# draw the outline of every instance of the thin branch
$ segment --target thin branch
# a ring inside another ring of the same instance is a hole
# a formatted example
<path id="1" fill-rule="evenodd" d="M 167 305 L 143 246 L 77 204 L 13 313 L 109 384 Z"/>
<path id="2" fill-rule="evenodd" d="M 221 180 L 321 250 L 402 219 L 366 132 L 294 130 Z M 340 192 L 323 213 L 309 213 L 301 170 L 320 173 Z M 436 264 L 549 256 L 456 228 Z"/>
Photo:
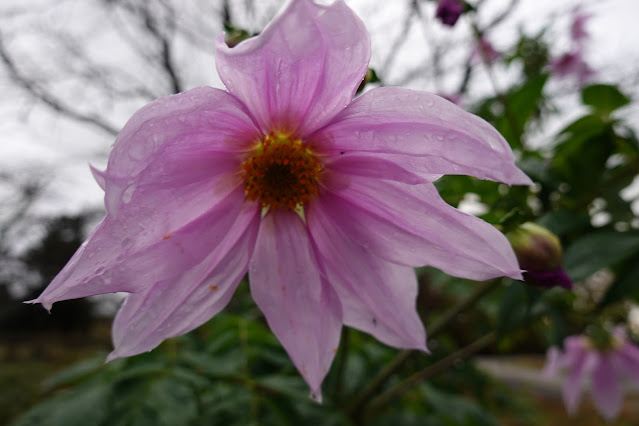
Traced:
<path id="1" fill-rule="evenodd" d="M 412 375 L 402 382 L 372 400 L 365 414 L 369 416 L 377 412 L 391 401 L 421 382 L 449 367 L 458 361 L 463 360 L 491 345 L 496 340 L 496 333 L 493 331 L 454 353 Z"/>
<path id="2" fill-rule="evenodd" d="M 62 104 L 58 99 L 41 87 L 34 81 L 19 70 L 3 42 L 3 36 L 0 32 L 0 59 L 5 66 L 12 80 L 16 83 L 32 96 L 36 98 L 54 110 L 68 117 L 77 121 L 88 123 L 112 135 L 117 135 L 119 130 L 114 126 L 102 120 L 94 115 L 84 114 L 74 109 L 67 105 Z"/>
<path id="3" fill-rule="evenodd" d="M 369 383 L 348 406 L 347 413 L 353 414 L 361 411 L 370 399 L 381 389 L 391 376 L 401 368 L 416 351 L 407 350 L 403 350 L 372 379 Z M 470 296 L 448 310 L 444 314 L 430 329 L 428 338 L 432 339 L 446 328 L 461 313 L 475 305 L 481 298 L 499 285 L 500 280 L 493 280 L 483 283 L 474 289 Z"/>

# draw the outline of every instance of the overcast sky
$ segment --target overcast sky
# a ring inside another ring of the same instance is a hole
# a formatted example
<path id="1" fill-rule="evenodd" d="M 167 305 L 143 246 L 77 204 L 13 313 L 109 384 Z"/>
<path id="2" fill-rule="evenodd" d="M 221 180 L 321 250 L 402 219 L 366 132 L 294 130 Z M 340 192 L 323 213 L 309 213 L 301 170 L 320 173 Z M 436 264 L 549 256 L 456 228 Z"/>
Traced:
<path id="1" fill-rule="evenodd" d="M 0 171 L 25 171 L 42 172 L 51 177 L 49 188 L 36 207 L 36 212 L 55 213 L 72 213 L 101 205 L 102 193 L 89 174 L 88 162 L 104 167 L 113 138 L 91 129 L 87 130 L 52 115 L 44 108 L 35 108 L 27 102 L 16 110 L 16 98 L 6 95 L 0 98 Z M 556 40 L 555 50 L 568 49 L 569 12 L 579 5 L 593 16 L 586 27 L 592 35 L 587 56 L 588 60 L 599 73 L 600 80 L 614 82 L 621 79 L 636 90 L 639 68 L 639 26 L 636 22 L 639 15 L 639 0 L 597 0 L 587 1 L 521 0 L 511 19 L 489 38 L 498 48 L 510 45 L 521 27 L 531 34 L 550 22 L 555 22 L 551 31 Z M 390 36 L 401 29 L 405 1 L 347 0 L 365 22 L 372 36 L 374 53 L 372 67 L 379 66 L 388 57 Z M 210 55 L 193 59 L 193 68 L 199 72 L 193 74 L 192 85 L 205 84 L 222 87 L 215 73 L 213 63 L 213 46 Z M 426 37 L 460 39 L 468 33 L 468 24 L 462 20 L 453 30 L 432 24 Z M 486 0 L 482 14 L 483 20 L 498 13 L 509 0 Z M 88 25 L 82 13 L 67 18 L 65 25 Z M 398 60 L 410 66 L 412 45 L 409 43 Z M 6 75 L 0 74 L 0 89 L 5 93 L 15 93 L 6 80 Z M 418 88 L 432 90 L 438 89 L 429 80 L 415 83 Z M 47 0 L 14 1 L 19 5 L 33 4 L 36 8 Z M 1 0 L 0 13 L 9 10 L 10 0 Z M 122 112 L 120 126 L 136 107 Z M 625 113 L 636 118 L 636 106 Z M 408 36 L 418 38 L 424 36 L 416 31 Z M 0 199 L 8 193 L 0 187 Z M 112 51 L 109 55 L 118 55 L 119 51 Z M 88 98 L 88 102 L 100 100 Z"/>

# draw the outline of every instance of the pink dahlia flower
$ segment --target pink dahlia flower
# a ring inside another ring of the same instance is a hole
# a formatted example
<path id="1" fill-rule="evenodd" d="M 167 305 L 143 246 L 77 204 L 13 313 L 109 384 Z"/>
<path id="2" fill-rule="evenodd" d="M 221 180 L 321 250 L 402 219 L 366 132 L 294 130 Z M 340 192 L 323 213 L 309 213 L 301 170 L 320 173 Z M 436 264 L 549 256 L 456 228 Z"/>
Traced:
<path id="1" fill-rule="evenodd" d="M 243 276 L 249 271 L 251 295 L 316 397 L 337 349 L 342 324 L 359 329 L 394 347 L 425 349 L 425 332 L 415 309 L 417 283 L 413 267 L 428 264 L 457 276 L 480 280 L 505 275 L 521 279 L 518 263 L 507 239 L 492 226 L 444 203 L 431 183 L 445 173 L 464 173 L 512 184 L 527 184 L 531 181 L 515 166 L 509 145 L 489 124 L 435 95 L 393 87 L 374 89 L 353 101 L 353 97 L 366 72 L 370 56 L 370 40 L 362 21 L 340 0 L 324 7 L 309 0 L 295 0 L 258 36 L 229 48 L 220 34 L 216 46 L 216 68 L 228 91 L 202 87 L 155 101 L 135 113 L 117 137 L 105 172 L 93 172 L 105 191 L 106 217 L 44 292 L 35 300 L 49 309 L 55 301 L 113 292 L 129 293 L 114 321 L 112 359 L 151 350 L 165 339 L 191 331 L 224 309 Z"/>
<path id="2" fill-rule="evenodd" d="M 543 374 L 547 376 L 553 376 L 563 369 L 568 373 L 563 384 L 562 394 L 568 412 L 573 415 L 577 410 L 584 384 L 589 383 L 591 390 L 591 398 L 596 408 L 605 419 L 609 421 L 615 418 L 620 411 L 622 399 L 623 385 L 626 380 L 639 386 L 639 348 L 628 340 L 622 329 L 616 329 L 613 334 L 607 337 L 603 345 L 598 345 L 589 337 L 582 335 L 569 336 L 564 342 L 564 351 L 554 347 L 549 349 Z"/>

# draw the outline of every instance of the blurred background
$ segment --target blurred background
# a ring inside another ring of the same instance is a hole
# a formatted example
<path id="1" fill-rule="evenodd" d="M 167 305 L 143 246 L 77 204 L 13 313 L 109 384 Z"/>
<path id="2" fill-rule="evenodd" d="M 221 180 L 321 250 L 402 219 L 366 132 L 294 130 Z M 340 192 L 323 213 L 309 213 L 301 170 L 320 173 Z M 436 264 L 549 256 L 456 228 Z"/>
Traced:
<path id="1" fill-rule="evenodd" d="M 213 39 L 224 30 L 230 45 L 260 32 L 283 5 L 281 0 L 3 0 L 0 4 L 0 365 L 0 424 L 88 424 L 82 414 L 96 413 L 96 424 L 197 424 L 205 418 L 220 424 L 282 424 L 322 417 L 326 425 L 343 421 L 287 394 L 307 395 L 278 344 L 268 332 L 244 285 L 223 317 L 215 320 L 192 335 L 171 341 L 146 358 L 100 366 L 110 347 L 110 322 L 123 296 L 113 295 L 57 303 L 50 314 L 40 307 L 20 303 L 36 297 L 61 269 L 104 214 L 102 192 L 91 176 L 89 163 L 103 170 L 118 131 L 135 111 L 152 100 L 202 85 L 224 88 L 215 71 Z M 533 191 L 464 178 L 443 179 L 437 186 L 447 202 L 495 223 L 518 207 L 521 218 L 542 223 L 563 238 L 568 273 L 578 284 L 574 293 L 545 295 L 543 321 L 518 329 L 484 351 L 479 367 L 460 363 L 451 375 L 419 388 L 403 410 L 416 416 L 401 417 L 400 424 L 604 424 L 586 402 L 577 417 L 567 418 L 555 383 L 541 383 L 534 378 L 548 346 L 588 323 L 583 319 L 596 314 L 604 321 L 628 321 L 639 288 L 639 193 L 637 144 L 639 75 L 638 25 L 639 3 L 634 0 L 551 1 L 545 0 L 468 0 L 465 11 L 454 26 L 443 25 L 435 16 L 436 0 L 346 0 L 367 25 L 372 39 L 373 55 L 364 90 L 381 85 L 397 85 L 437 93 L 492 122 L 510 142 L 523 168 L 537 183 Z M 352 330 L 348 340 L 355 349 L 333 368 L 327 384 L 341 397 L 355 391 L 369 373 L 392 358 L 393 351 Z M 479 331 L 512 320 L 502 301 L 530 297 L 511 286 L 486 299 L 475 314 L 460 317 L 456 327 L 429 345 L 437 357 L 469 340 Z M 420 272 L 420 308 L 428 326 L 444 309 L 471 291 L 468 283 L 427 268 Z M 183 388 L 174 383 L 176 352 L 193 355 L 183 374 L 206 371 L 209 384 L 190 376 Z M 616 425 L 639 424 L 639 397 L 631 393 Z M 278 372 L 281 382 L 247 384 L 247 377 Z M 190 410 L 192 401 L 197 400 L 194 417 L 171 417 L 171 411 Z M 220 368 L 211 369 L 216 362 L 238 376 L 220 378 Z M 240 356 L 229 342 L 236 338 L 247 346 Z M 583 35 L 575 34 L 575 20 L 584 16 Z M 605 145 L 583 145 L 594 138 L 610 140 Z M 107 403 L 113 394 L 123 396 L 122 404 Z M 462 417 L 449 419 L 443 412 L 463 412 Z M 495 368 L 494 355 L 509 356 Z M 198 389 L 217 386 L 211 396 Z M 588 95 L 584 89 L 594 82 L 599 85 Z M 150 413 L 131 415 L 142 406 Z M 223 405 L 233 394 L 236 405 Z M 204 347 L 211 358 L 198 357 Z M 236 394 L 234 386 L 240 386 L 246 394 Z"/>

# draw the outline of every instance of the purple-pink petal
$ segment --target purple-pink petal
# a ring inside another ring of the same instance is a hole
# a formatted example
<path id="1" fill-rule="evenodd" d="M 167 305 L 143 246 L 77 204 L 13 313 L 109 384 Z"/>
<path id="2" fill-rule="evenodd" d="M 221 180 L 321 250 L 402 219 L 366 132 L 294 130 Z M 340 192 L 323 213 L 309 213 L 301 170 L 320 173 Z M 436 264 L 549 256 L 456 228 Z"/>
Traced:
<path id="1" fill-rule="evenodd" d="M 603 353 L 598 355 L 599 359 L 592 372 L 592 383 L 591 390 L 593 402 L 598 411 L 602 414 L 605 419 L 609 421 L 613 419 L 618 413 L 620 409 L 622 400 L 620 378 L 618 377 L 611 359 L 611 355 Z"/>
<path id="2" fill-rule="evenodd" d="M 201 262 L 223 239 L 228 233 L 237 215 L 244 207 L 244 194 L 242 188 L 237 188 L 211 209 L 194 220 L 166 234 L 152 238 L 133 238 L 137 230 L 144 231 L 144 224 L 140 224 L 138 228 L 127 228 L 115 219 L 108 215 L 60 273 L 35 301 L 41 303 L 48 309 L 57 301 L 83 297 L 91 295 L 118 292 L 139 292 L 162 281 L 169 280 Z"/>
<path id="3" fill-rule="evenodd" d="M 356 151 L 374 152 L 383 156 L 387 154 L 399 154 L 412 156 L 416 175 L 425 172 L 433 174 L 465 174 L 511 184 L 530 184 L 531 180 L 515 166 L 513 154 L 508 144 L 498 132 L 487 122 L 434 94 L 393 87 L 372 89 L 354 101 L 325 127 L 310 137 L 311 142 L 317 149 L 334 153 Z"/>
<path id="4" fill-rule="evenodd" d="M 618 377 L 624 377 L 630 380 L 636 388 L 639 388 L 639 348 L 632 343 L 626 342 L 614 355 L 613 361 L 616 366 Z"/>
<path id="5" fill-rule="evenodd" d="M 269 326 L 287 351 L 293 362 L 308 384 L 315 398 L 321 400 L 321 384 L 330 367 L 339 343 L 342 320 L 342 309 L 334 291 L 321 275 L 305 225 L 297 214 L 283 211 L 270 212 L 262 219 L 249 272 L 252 297 L 265 316 Z"/>
<path id="6" fill-rule="evenodd" d="M 440 176 L 428 176 L 418 175 L 411 171 L 411 165 L 401 161 L 390 160 L 384 156 L 374 155 L 368 153 L 354 152 L 328 158 L 324 165 L 328 173 L 342 173 L 369 178 L 390 180 L 410 184 L 418 184 L 435 180 Z"/>
<path id="7" fill-rule="evenodd" d="M 129 356 L 153 349 L 165 339 L 183 334 L 190 331 L 210 319 L 226 306 L 241 279 L 246 273 L 255 242 L 259 221 L 258 205 L 245 204 L 230 227 L 227 236 L 214 247 L 207 251 L 207 256 L 198 264 L 174 276 L 167 274 L 165 279 L 146 286 L 140 291 L 129 295 L 117 315 L 113 325 L 114 351 L 110 354 L 109 359 Z M 163 257 L 164 261 L 169 261 L 169 257 Z"/>
<path id="8" fill-rule="evenodd" d="M 218 37 L 216 45 L 216 65 L 220 77 L 229 91 L 241 99 L 255 116 L 263 132 L 278 131 L 296 134 L 301 137 L 329 120 L 351 101 L 357 88 L 365 75 L 370 57 L 370 40 L 364 24 L 342 0 L 338 0 L 327 6 L 319 5 L 310 0 L 295 0 L 257 37 L 249 39 L 232 48 L 225 44 L 223 35 Z"/>
<path id="9" fill-rule="evenodd" d="M 387 262 L 373 255 L 364 248 L 348 238 L 347 234 L 334 223 L 327 211 L 335 209 L 339 210 L 341 206 L 322 200 L 316 200 L 311 206 L 307 215 L 309 229 L 318 251 L 321 265 L 328 279 L 337 292 L 343 307 L 344 323 L 369 333 L 385 343 L 398 347 L 425 350 L 426 335 L 420 319 L 416 311 L 417 283 L 415 274 L 412 268 Z"/>
<path id="10" fill-rule="evenodd" d="M 332 184 L 322 196 L 322 203 L 328 207 L 324 209 L 343 233 L 373 254 L 389 261 L 414 267 L 428 265 L 436 267 L 451 275 L 478 280 L 484 280 L 500 276 L 509 276 L 521 280 L 521 274 L 516 258 L 508 241 L 496 228 L 476 217 L 459 211 L 443 201 L 432 184 L 408 185 L 383 180 L 363 179 L 356 176 L 334 177 Z"/>
<path id="11" fill-rule="evenodd" d="M 573 363 L 569 372 L 569 374 L 563 385 L 562 392 L 563 397 L 568 413 L 573 414 L 577 411 L 582 390 L 584 380 L 588 373 L 586 365 L 591 357 L 589 353 L 583 351 L 576 354 L 572 361 Z"/>

